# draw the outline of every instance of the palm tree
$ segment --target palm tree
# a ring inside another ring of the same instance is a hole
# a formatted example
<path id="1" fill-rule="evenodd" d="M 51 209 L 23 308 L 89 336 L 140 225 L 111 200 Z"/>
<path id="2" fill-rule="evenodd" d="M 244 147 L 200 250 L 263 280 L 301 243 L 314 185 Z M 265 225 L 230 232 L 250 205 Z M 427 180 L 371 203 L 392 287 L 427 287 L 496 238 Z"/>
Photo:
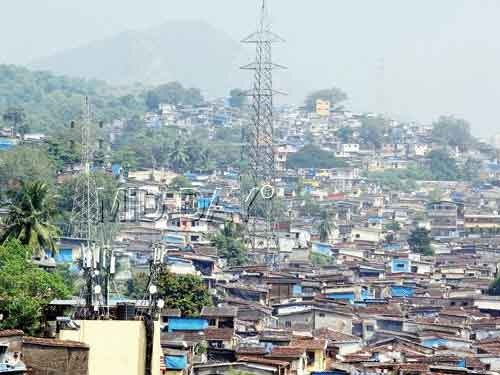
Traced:
<path id="1" fill-rule="evenodd" d="M 330 237 L 334 230 L 335 226 L 331 220 L 331 218 L 329 212 L 325 211 L 324 210 L 321 214 L 321 222 L 318 228 L 320 237 L 320 241 L 324 242 L 328 241 L 329 237 Z"/>
<path id="2" fill-rule="evenodd" d="M 170 163 L 174 168 L 179 169 L 186 167 L 189 161 L 189 156 L 188 151 L 185 144 L 179 140 L 176 140 L 173 149 L 169 154 Z"/>
<path id="3" fill-rule="evenodd" d="M 54 196 L 51 192 L 47 184 L 39 181 L 33 182 L 22 182 L 19 190 L 15 192 L 11 192 L 11 201 L 7 205 L 9 211 L 5 224 L 5 228 L 0 238 L 0 242 L 3 243 L 11 239 L 18 239 L 22 244 L 31 247 L 37 256 L 43 255 L 45 250 L 50 250 L 53 255 L 56 251 L 56 242 L 59 234 L 59 230 L 51 221 L 54 214 Z"/>

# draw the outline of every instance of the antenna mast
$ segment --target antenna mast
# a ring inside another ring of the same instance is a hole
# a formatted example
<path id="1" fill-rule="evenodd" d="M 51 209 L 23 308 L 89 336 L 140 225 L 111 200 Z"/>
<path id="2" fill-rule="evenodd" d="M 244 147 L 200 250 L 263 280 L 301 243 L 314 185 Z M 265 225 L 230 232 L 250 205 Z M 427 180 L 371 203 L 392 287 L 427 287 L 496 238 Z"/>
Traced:
<path id="1" fill-rule="evenodd" d="M 95 178 L 92 173 L 92 168 L 94 165 L 94 148 L 91 139 L 91 109 L 89 99 L 90 98 L 86 97 L 82 124 L 81 127 L 81 162 L 82 170 L 77 179 L 75 193 L 73 203 L 71 221 L 71 234 L 73 238 L 81 239 L 85 241 L 88 247 L 97 240 L 97 228 L 99 213 L 99 207 L 97 190 Z"/>
<path id="2" fill-rule="evenodd" d="M 254 71 L 254 80 L 251 92 L 251 117 L 243 132 L 242 153 L 248 160 L 248 165 L 245 170 L 241 170 L 241 182 L 245 176 L 251 181 L 251 187 L 246 192 L 242 182 L 240 194 L 242 198 L 242 210 L 248 219 L 250 218 L 253 204 L 259 199 L 263 200 L 266 227 L 264 235 L 268 252 L 271 242 L 277 244 L 277 240 L 273 233 L 275 221 L 274 201 L 276 178 L 276 170 L 274 140 L 273 98 L 277 93 L 273 88 L 273 70 L 285 67 L 272 63 L 272 44 L 279 42 L 284 42 L 282 38 L 272 32 L 266 5 L 266 0 L 263 0 L 259 19 L 258 30 L 242 40 L 242 42 L 255 45 L 256 52 L 254 62 L 242 67 L 244 69 Z M 255 249 L 256 231 L 255 221 L 247 226 L 253 250 Z M 253 216 L 257 216 L 254 209 Z"/>
<path id="3" fill-rule="evenodd" d="M 91 314 L 92 310 L 98 312 L 100 306 L 107 307 L 108 303 L 109 278 L 115 271 L 115 258 L 112 250 L 108 247 L 103 246 L 103 239 L 99 230 L 99 205 L 98 194 L 95 177 L 92 170 L 95 166 L 95 155 L 101 148 L 102 141 L 97 139 L 97 130 L 93 127 L 91 110 L 90 99 L 86 96 L 81 127 L 81 165 L 82 169 L 77 179 L 71 218 L 71 237 L 82 240 L 82 247 L 81 266 L 84 271 L 86 283 L 82 291 L 82 296 L 85 300 L 84 316 Z"/>

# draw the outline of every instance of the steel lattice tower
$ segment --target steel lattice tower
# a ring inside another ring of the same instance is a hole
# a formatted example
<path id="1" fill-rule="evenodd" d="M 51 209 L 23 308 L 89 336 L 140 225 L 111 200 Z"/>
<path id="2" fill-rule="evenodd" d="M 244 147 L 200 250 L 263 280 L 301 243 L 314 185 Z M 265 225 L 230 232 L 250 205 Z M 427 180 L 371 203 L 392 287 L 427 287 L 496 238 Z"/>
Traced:
<path id="1" fill-rule="evenodd" d="M 93 137 L 90 102 L 87 96 L 85 99 L 85 105 L 81 127 L 81 160 L 82 170 L 77 180 L 72 210 L 71 223 L 71 237 L 85 240 L 88 246 L 98 240 L 97 230 L 99 215 L 99 206 L 96 182 L 92 172 L 95 142 L 91 141 Z"/>
<path id="2" fill-rule="evenodd" d="M 272 63 L 272 47 L 274 43 L 283 42 L 282 38 L 272 32 L 266 6 L 266 0 L 262 0 L 261 12 L 257 31 L 245 38 L 242 42 L 254 45 L 256 50 L 255 61 L 241 68 L 254 71 L 254 78 L 253 87 L 249 95 L 251 99 L 251 111 L 250 120 L 244 130 L 242 138 L 242 154 L 247 157 L 248 164 L 247 169 L 241 173 L 242 177 L 247 176 L 251 181 L 254 194 L 258 194 L 263 187 L 275 189 L 276 179 L 276 169 L 274 143 L 274 131 L 273 98 L 276 93 L 273 88 L 273 70 L 284 67 Z M 275 221 L 273 205 L 273 199 L 267 199 L 264 205 L 265 216 L 267 227 L 265 236 L 267 240 L 267 248 L 273 237 L 272 233 Z M 256 197 L 251 198 L 242 186 L 241 197 L 248 197 L 242 203 L 243 210 L 248 216 Z M 255 225 L 251 231 L 250 236 L 255 238 Z"/>

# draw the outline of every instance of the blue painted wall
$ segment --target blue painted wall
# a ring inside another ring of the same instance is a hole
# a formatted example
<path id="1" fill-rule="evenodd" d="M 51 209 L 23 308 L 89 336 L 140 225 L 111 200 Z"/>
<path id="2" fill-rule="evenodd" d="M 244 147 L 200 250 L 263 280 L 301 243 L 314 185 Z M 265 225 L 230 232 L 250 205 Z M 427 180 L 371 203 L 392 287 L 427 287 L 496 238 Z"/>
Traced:
<path id="1" fill-rule="evenodd" d="M 391 272 L 394 273 L 407 273 L 411 272 L 411 261 L 408 259 L 393 259 L 391 263 Z"/>
<path id="2" fill-rule="evenodd" d="M 328 298 L 333 299 L 349 300 L 350 302 L 354 302 L 355 298 L 355 296 L 353 292 L 349 293 L 332 293 L 327 295 Z"/>
<path id="3" fill-rule="evenodd" d="M 394 285 L 392 286 L 391 287 L 391 291 L 392 297 L 412 297 L 414 294 L 414 288 L 409 286 L 404 286 Z"/>
<path id="4" fill-rule="evenodd" d="M 295 284 L 294 286 L 293 284 L 293 288 L 292 292 L 294 296 L 301 295 L 302 293 L 302 286 L 299 284 Z"/>
<path id="5" fill-rule="evenodd" d="M 366 288 L 362 288 L 361 293 L 361 300 L 373 299 L 374 297 L 370 289 Z"/>

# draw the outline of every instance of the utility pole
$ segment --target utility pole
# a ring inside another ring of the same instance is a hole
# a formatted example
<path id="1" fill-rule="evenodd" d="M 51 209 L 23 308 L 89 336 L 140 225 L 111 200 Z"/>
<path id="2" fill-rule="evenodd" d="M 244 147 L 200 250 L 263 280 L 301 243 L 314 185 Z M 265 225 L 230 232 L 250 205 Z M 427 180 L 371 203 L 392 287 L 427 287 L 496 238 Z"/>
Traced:
<path id="1" fill-rule="evenodd" d="M 267 249 L 269 253 L 271 243 L 275 243 L 277 248 L 278 241 L 274 234 L 275 214 L 276 165 L 275 161 L 273 99 L 277 93 L 273 88 L 273 71 L 282 67 L 272 62 L 272 45 L 278 42 L 283 42 L 282 38 L 272 32 L 267 11 L 266 0 L 262 0 L 258 29 L 241 42 L 254 45 L 256 50 L 255 61 L 241 68 L 253 71 L 254 77 L 252 90 L 249 94 L 251 98 L 250 119 L 242 134 L 242 155 L 246 157 L 248 164 L 245 170 L 240 171 L 241 183 L 246 176 L 251 181 L 251 186 L 245 190 L 244 185 L 240 188 L 242 212 L 247 216 L 247 228 L 252 245 L 255 250 L 255 241 L 257 236 L 255 223 L 256 213 L 252 208 L 259 200 L 263 201 L 264 215 L 266 226 L 264 236 Z M 248 223 L 252 214 L 254 222 Z"/>

